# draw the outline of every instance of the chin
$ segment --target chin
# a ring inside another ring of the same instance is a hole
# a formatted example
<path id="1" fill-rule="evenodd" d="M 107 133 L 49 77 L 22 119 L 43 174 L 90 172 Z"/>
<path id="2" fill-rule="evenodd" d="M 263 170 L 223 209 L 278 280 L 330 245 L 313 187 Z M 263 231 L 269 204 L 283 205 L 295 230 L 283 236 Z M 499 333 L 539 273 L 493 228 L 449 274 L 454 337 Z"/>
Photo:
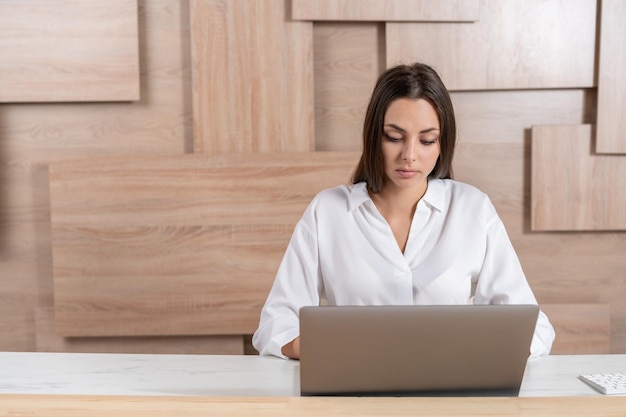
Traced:
<path id="1" fill-rule="evenodd" d="M 393 182 L 394 186 L 400 189 L 407 189 L 422 188 L 426 182 L 426 178 L 422 177 L 418 178 L 408 179 L 402 179 L 394 181 Z"/>

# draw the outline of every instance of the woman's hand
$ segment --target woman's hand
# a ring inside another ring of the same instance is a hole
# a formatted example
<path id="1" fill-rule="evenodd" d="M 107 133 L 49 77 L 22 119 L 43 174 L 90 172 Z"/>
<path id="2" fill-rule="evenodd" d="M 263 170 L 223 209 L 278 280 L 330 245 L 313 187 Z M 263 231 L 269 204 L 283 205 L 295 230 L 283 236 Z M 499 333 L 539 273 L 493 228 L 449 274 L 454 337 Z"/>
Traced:
<path id="1" fill-rule="evenodd" d="M 292 359 L 296 359 L 298 360 L 300 359 L 300 355 L 299 336 L 298 336 L 290 342 L 284 345 L 281 350 L 282 354 Z"/>

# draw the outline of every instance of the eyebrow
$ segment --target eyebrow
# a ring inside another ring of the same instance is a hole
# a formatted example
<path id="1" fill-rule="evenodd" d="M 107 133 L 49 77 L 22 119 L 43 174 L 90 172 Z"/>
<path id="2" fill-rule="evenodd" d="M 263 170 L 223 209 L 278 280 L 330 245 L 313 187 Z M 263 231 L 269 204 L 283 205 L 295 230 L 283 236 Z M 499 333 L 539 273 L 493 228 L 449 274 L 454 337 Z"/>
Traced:
<path id="1" fill-rule="evenodd" d="M 384 125 L 384 126 L 388 126 L 393 128 L 401 132 L 406 133 L 406 130 L 393 123 L 389 123 Z M 430 127 L 419 132 L 420 134 L 427 133 L 434 131 L 438 131 L 441 129 L 434 127 Z"/>

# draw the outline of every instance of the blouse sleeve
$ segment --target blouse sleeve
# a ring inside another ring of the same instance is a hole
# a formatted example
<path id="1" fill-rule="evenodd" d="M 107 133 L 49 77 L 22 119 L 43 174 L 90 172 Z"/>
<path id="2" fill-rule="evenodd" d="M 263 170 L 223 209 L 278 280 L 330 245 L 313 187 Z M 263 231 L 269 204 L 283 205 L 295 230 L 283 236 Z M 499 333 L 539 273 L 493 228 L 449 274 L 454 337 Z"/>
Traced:
<path id="1" fill-rule="evenodd" d="M 504 225 L 489 201 L 489 208 L 492 215 L 487 218 L 487 233 L 486 252 L 483 264 L 477 280 L 474 302 L 478 304 L 538 304 L 536 299 L 524 274 L 518 258 L 505 229 Z M 540 310 L 530 349 L 530 356 L 534 357 L 549 354 L 555 337 L 555 332 L 547 316 Z"/>
<path id="2" fill-rule="evenodd" d="M 253 346 L 258 350 L 260 355 L 271 355 L 286 358 L 281 351 L 282 347 L 299 335 L 299 309 L 303 306 L 319 305 L 321 288 L 320 284 L 318 262 L 318 251 L 313 203 L 307 209 L 295 228 L 276 275 L 274 282 L 261 313 L 259 326 L 252 339 Z"/>

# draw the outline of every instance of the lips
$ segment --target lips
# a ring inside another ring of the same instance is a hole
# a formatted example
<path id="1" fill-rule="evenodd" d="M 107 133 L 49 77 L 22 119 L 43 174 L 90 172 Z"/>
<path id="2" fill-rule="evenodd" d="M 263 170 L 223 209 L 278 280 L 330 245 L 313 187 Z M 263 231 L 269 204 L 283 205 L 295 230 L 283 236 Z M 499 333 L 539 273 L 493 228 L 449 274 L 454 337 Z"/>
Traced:
<path id="1" fill-rule="evenodd" d="M 397 169 L 396 171 L 400 177 L 405 178 L 411 178 L 415 176 L 418 172 L 417 170 L 409 169 L 401 168 L 403 169 Z"/>

